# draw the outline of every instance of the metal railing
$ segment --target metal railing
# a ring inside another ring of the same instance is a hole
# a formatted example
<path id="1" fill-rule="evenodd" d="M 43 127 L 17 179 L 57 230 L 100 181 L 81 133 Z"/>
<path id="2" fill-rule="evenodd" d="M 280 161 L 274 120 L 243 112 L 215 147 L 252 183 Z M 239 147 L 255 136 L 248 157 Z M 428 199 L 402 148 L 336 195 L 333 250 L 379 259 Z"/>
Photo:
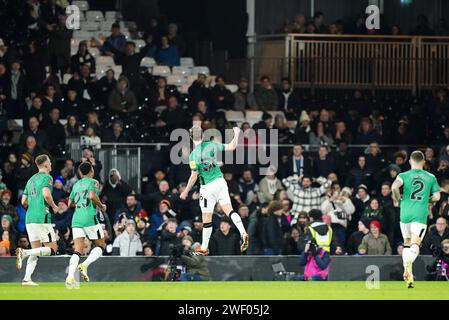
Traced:
<path id="1" fill-rule="evenodd" d="M 248 60 L 251 84 L 255 84 L 262 75 L 270 75 L 276 83 L 283 77 L 289 77 L 295 85 L 303 87 L 338 88 L 406 89 L 415 93 L 425 89 L 431 89 L 441 86 L 449 86 L 449 37 L 381 36 L 349 35 L 286 34 L 285 34 L 283 35 L 255 36 L 249 38 Z"/>

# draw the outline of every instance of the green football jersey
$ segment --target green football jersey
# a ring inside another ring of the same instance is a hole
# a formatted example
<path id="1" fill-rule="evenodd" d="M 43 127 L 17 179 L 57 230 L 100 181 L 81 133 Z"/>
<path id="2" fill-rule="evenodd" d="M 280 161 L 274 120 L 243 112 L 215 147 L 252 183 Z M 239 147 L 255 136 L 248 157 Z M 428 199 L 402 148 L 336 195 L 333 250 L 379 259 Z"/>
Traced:
<path id="1" fill-rule="evenodd" d="M 420 223 L 427 224 L 427 220 L 429 203 L 433 194 L 440 191 L 440 187 L 434 175 L 424 170 L 414 169 L 399 174 L 399 176 L 403 181 L 403 192 L 400 207 L 400 221 L 403 223 L 419 222 Z"/>
<path id="2" fill-rule="evenodd" d="M 99 187 L 99 183 L 97 180 L 90 178 L 83 178 L 76 183 L 73 187 L 72 191 L 69 197 L 72 202 L 76 205 L 75 211 L 72 220 L 72 228 L 80 228 L 92 226 L 99 224 L 97 217 L 97 210 L 96 206 L 90 199 L 90 192 L 91 190 L 95 191 L 98 196 L 100 192 Z"/>
<path id="3" fill-rule="evenodd" d="M 201 185 L 207 184 L 219 178 L 224 177 L 219 167 L 217 159 L 217 155 L 224 150 L 224 145 L 211 141 L 205 141 L 200 144 L 194 148 L 189 157 L 189 163 L 191 170 L 198 171 L 198 174 Z"/>
<path id="4" fill-rule="evenodd" d="M 28 206 L 26 216 L 26 224 L 36 223 L 43 224 L 52 223 L 51 218 L 50 210 L 50 206 L 46 202 L 44 198 L 43 192 L 43 188 L 47 187 L 52 193 L 53 185 L 53 178 L 48 174 L 41 172 L 35 174 L 29 179 L 27 183 L 23 194 L 28 197 Z"/>

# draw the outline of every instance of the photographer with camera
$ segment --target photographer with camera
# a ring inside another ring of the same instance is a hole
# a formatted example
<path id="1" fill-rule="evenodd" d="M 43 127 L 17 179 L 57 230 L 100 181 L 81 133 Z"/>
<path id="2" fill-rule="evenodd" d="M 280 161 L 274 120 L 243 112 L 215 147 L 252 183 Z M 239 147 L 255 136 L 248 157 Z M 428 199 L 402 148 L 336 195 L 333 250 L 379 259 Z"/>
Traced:
<path id="1" fill-rule="evenodd" d="M 186 235 L 182 240 L 182 245 L 170 245 L 170 255 L 167 269 L 166 280 L 173 281 L 177 280 L 182 281 L 208 281 L 210 278 L 210 274 L 204 256 L 200 255 L 194 255 L 194 251 L 199 245 L 199 243 L 194 243 L 192 237 Z M 185 267 L 178 277 L 179 271 L 179 265 Z"/>
<path id="2" fill-rule="evenodd" d="M 444 239 L 439 246 L 432 246 L 433 256 L 436 258 L 433 264 L 427 266 L 426 268 L 429 274 L 427 276 L 426 280 L 435 281 L 449 281 L 449 239 Z"/>
<path id="3" fill-rule="evenodd" d="M 328 279 L 330 264 L 331 261 L 329 253 L 325 250 L 318 246 L 317 241 L 313 238 L 309 238 L 306 243 L 303 251 L 300 256 L 300 265 L 304 267 L 304 274 L 297 277 L 297 280 L 304 281 L 327 281 Z"/>

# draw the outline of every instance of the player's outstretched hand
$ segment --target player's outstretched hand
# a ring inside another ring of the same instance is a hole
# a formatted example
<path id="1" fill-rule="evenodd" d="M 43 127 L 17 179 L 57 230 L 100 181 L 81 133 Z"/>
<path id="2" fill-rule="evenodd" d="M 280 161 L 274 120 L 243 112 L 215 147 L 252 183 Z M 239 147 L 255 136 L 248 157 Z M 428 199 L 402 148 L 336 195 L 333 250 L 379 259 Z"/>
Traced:
<path id="1" fill-rule="evenodd" d="M 393 206 L 395 207 L 399 207 L 400 205 L 399 201 L 397 201 L 393 200 Z"/>
<path id="2" fill-rule="evenodd" d="M 53 206 L 55 207 L 52 207 L 53 212 L 56 213 L 59 211 L 59 207 L 57 206 Z"/>
<path id="3" fill-rule="evenodd" d="M 186 200 L 188 196 L 188 192 L 183 191 L 180 195 L 179 197 L 181 198 L 179 199 Z"/>
<path id="4" fill-rule="evenodd" d="M 241 130 L 239 127 L 235 127 L 233 128 L 234 134 L 235 135 L 236 135 L 240 134 Z"/>

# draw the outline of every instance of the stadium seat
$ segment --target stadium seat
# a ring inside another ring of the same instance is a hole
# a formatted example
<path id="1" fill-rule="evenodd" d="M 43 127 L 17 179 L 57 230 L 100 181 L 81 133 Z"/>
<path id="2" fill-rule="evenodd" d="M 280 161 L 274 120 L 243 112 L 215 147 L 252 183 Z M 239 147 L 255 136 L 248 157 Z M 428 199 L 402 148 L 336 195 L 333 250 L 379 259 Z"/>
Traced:
<path id="1" fill-rule="evenodd" d="M 72 74 L 65 74 L 63 75 L 63 79 L 62 83 L 66 85 L 67 85 L 69 81 L 72 77 Z"/>
<path id="2" fill-rule="evenodd" d="M 239 124 L 245 122 L 245 116 L 243 112 L 239 111 L 235 111 L 229 110 L 231 111 L 226 111 L 226 117 L 227 121 L 232 122 L 236 122 Z"/>
<path id="3" fill-rule="evenodd" d="M 96 58 L 96 63 L 99 65 L 115 65 L 115 63 L 112 57 L 108 56 L 100 56 Z"/>
<path id="4" fill-rule="evenodd" d="M 87 11 L 86 14 L 86 20 L 89 21 L 95 21 L 99 22 L 104 21 L 104 17 L 102 12 L 97 10 L 95 11 Z"/>
<path id="5" fill-rule="evenodd" d="M 73 5 L 77 6 L 80 10 L 81 11 L 88 11 L 89 9 L 89 5 L 88 1 L 73 1 L 72 4 Z"/>
<path id="6" fill-rule="evenodd" d="M 261 111 L 246 111 L 246 121 L 250 123 L 251 126 L 256 123 L 260 121 L 262 118 L 263 112 Z"/>
<path id="7" fill-rule="evenodd" d="M 284 112 L 282 111 L 269 111 L 268 113 L 272 115 L 273 119 L 274 122 L 274 118 L 278 115 L 280 115 L 285 119 L 286 119 L 285 116 Z"/>
<path id="8" fill-rule="evenodd" d="M 226 85 L 226 88 L 234 94 L 234 93 L 238 91 L 238 85 L 233 84 L 230 84 Z"/>
<path id="9" fill-rule="evenodd" d="M 108 21 L 104 21 L 100 23 L 100 29 L 101 31 L 105 31 L 110 32 L 112 27 L 112 24 L 115 22 Z"/>
<path id="10" fill-rule="evenodd" d="M 136 52 L 140 52 L 141 48 L 145 47 L 146 43 L 144 40 L 133 40 L 134 43 L 135 41 L 136 47 Z"/>
<path id="11" fill-rule="evenodd" d="M 131 35 L 129 31 L 122 31 L 121 33 L 124 35 L 127 40 L 131 40 L 131 38 L 132 40 Z"/>
<path id="12" fill-rule="evenodd" d="M 186 78 L 181 75 L 171 75 L 167 76 L 167 84 L 170 85 L 174 85 L 178 87 L 180 87 L 186 83 Z M 154 69 L 153 72 L 154 74 Z"/>
<path id="13" fill-rule="evenodd" d="M 90 40 L 96 36 L 92 33 L 88 31 L 80 30 L 73 32 L 73 38 L 75 41 L 78 40 L 80 41 L 85 40 Z"/>
<path id="14" fill-rule="evenodd" d="M 185 66 L 174 66 L 172 70 L 172 74 L 174 75 L 178 75 L 187 76 L 191 75 L 192 71 L 193 70 L 189 67 Z"/>
<path id="15" fill-rule="evenodd" d="M 206 66 L 196 66 L 198 67 L 193 67 L 192 72 L 193 75 L 204 74 L 208 76 L 210 75 L 210 71 L 208 67 Z"/>
<path id="16" fill-rule="evenodd" d="M 94 21 L 86 21 L 81 24 L 81 30 L 84 31 L 98 31 L 100 27 L 100 24 L 98 22 Z"/>
<path id="17" fill-rule="evenodd" d="M 122 66 L 118 65 L 116 65 L 111 68 L 113 69 L 115 74 L 115 78 L 118 79 L 121 75 L 123 71 Z"/>
<path id="18" fill-rule="evenodd" d="M 117 20 L 119 17 L 119 12 L 117 11 L 106 11 L 104 17 L 105 15 L 105 20 Z"/>
<path id="19" fill-rule="evenodd" d="M 156 61 L 152 58 L 150 57 L 146 57 L 142 59 L 140 66 L 142 67 L 146 67 L 150 68 L 156 65 Z"/>
<path id="20" fill-rule="evenodd" d="M 193 58 L 189 57 L 181 57 L 180 60 L 180 64 L 181 66 L 190 67 L 194 67 L 194 62 Z"/>
<path id="21" fill-rule="evenodd" d="M 98 48 L 91 47 L 93 48 L 89 48 L 89 52 L 95 57 L 99 57 L 100 56 L 100 52 Z"/>
<path id="22" fill-rule="evenodd" d="M 71 43 L 71 55 L 75 55 L 78 51 L 79 46 L 78 45 L 78 44 Z"/>
<path id="23" fill-rule="evenodd" d="M 167 77 L 172 74 L 171 73 L 170 68 L 167 66 L 154 66 L 152 72 L 153 75 L 156 76 Z"/>
<path id="24" fill-rule="evenodd" d="M 86 21 L 85 13 L 82 11 L 80 13 L 80 21 L 82 22 Z"/>

